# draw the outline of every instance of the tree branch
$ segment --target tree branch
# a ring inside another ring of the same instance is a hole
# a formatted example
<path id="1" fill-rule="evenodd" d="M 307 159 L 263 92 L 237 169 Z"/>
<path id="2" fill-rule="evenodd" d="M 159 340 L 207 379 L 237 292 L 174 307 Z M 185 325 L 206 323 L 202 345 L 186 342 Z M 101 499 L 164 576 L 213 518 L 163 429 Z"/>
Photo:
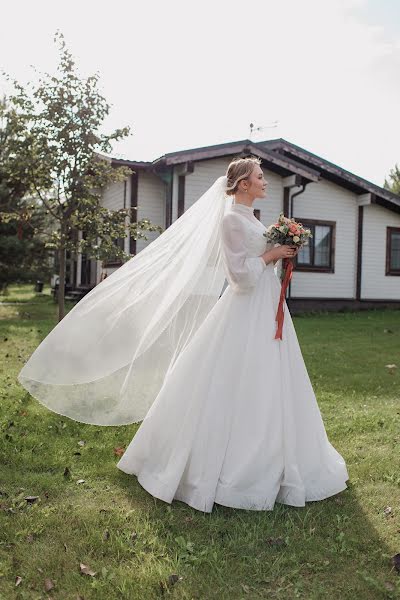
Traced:
<path id="1" fill-rule="evenodd" d="M 36 184 L 36 183 L 33 173 L 32 175 L 32 179 L 34 188 L 40 199 L 43 203 L 46 208 L 53 217 L 60 221 L 62 221 L 62 217 L 61 217 L 55 213 L 49 205 L 48 206 L 47 200 L 45 200 Z"/>

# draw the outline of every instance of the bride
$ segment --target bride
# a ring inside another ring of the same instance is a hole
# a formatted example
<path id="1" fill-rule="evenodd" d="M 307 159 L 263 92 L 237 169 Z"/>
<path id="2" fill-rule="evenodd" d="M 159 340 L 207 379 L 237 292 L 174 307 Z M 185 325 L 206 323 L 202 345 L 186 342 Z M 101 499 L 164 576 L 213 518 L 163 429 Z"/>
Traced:
<path id="1" fill-rule="evenodd" d="M 137 479 L 150 494 L 170 504 L 176 498 L 199 510 L 211 513 L 214 503 L 241 509 L 272 510 L 275 502 L 300 507 L 307 501 L 321 500 L 346 489 L 348 475 L 344 459 L 329 442 L 286 303 L 282 340 L 275 340 L 276 316 L 281 286 L 273 265 L 280 259 L 295 256 L 295 246 L 270 247 L 264 235 L 266 228 L 253 214 L 253 201 L 266 195 L 266 182 L 258 159 L 251 157 L 232 160 L 225 177 L 220 177 L 210 189 L 154 242 L 87 294 L 43 341 L 19 374 L 19 381 L 46 407 L 82 422 L 108 426 L 143 421 L 116 467 Z M 221 295 L 226 277 L 228 285 Z"/>

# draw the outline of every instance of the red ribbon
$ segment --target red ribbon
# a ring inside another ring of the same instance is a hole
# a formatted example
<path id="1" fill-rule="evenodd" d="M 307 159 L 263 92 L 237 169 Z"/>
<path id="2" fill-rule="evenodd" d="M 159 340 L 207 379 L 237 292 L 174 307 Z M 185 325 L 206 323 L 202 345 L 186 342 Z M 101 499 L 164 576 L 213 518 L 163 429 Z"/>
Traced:
<path id="1" fill-rule="evenodd" d="M 285 298 L 286 291 L 292 277 L 293 265 L 292 261 L 289 259 L 283 259 L 283 267 L 285 270 L 285 275 L 282 283 L 279 303 L 276 315 L 277 327 L 275 338 L 282 340 L 282 333 L 284 318 L 284 314 L 283 305 Z"/>

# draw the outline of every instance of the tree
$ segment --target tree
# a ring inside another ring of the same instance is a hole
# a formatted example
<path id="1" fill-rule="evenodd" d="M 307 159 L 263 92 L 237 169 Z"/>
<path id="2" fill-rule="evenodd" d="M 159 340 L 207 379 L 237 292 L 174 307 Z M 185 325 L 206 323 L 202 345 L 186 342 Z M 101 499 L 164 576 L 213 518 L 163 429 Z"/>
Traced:
<path id="1" fill-rule="evenodd" d="M 21 226 L 14 223 L 0 223 L 0 291 L 5 292 L 9 283 L 16 281 L 31 281 L 34 279 L 46 279 L 50 276 L 51 269 L 49 253 L 41 239 L 34 235 L 32 230 L 24 231 L 23 237 L 20 237 Z"/>
<path id="2" fill-rule="evenodd" d="M 48 274 L 48 253 L 42 240 L 34 235 L 34 226 L 38 227 L 42 218 L 37 214 L 28 227 L 24 217 L 29 210 L 30 202 L 27 198 L 32 189 L 30 176 L 26 167 L 28 163 L 27 157 L 32 154 L 34 141 L 30 134 L 25 116 L 19 113 L 16 106 L 2 98 L 0 102 L 0 214 L 4 215 L 0 222 L 0 291 L 4 291 L 10 281 L 23 280 L 31 280 L 35 277 L 42 277 Z"/>
<path id="3" fill-rule="evenodd" d="M 390 171 L 389 176 L 389 180 L 388 182 L 385 178 L 384 187 L 394 193 L 395 193 L 400 195 L 400 167 L 396 164 L 394 168 Z"/>
<path id="4" fill-rule="evenodd" d="M 118 129 L 110 134 L 99 132 L 111 108 L 100 92 L 98 73 L 82 79 L 79 75 L 72 56 L 67 48 L 63 35 L 57 31 L 55 39 L 59 49 L 60 59 L 56 74 L 43 74 L 36 85 L 30 84 L 28 91 L 14 81 L 14 93 L 9 100 L 28 121 L 29 135 L 33 141 L 25 159 L 29 180 L 36 202 L 30 204 L 24 218 L 28 223 L 39 214 L 52 218 L 57 225 L 49 234 L 35 227 L 36 233 L 44 238 L 47 248 L 53 248 L 59 255 L 59 320 L 64 316 L 65 263 L 67 251 L 85 253 L 91 258 L 102 260 L 112 257 L 126 259 L 130 257 L 115 243 L 118 239 L 126 237 L 128 233 L 135 239 L 146 238 L 146 231 L 162 231 L 161 227 L 153 225 L 146 219 L 136 222 L 129 209 L 109 210 L 100 205 L 102 188 L 112 182 L 122 181 L 132 172 L 125 168 L 114 168 L 104 155 L 111 153 L 112 143 L 129 135 L 129 128 Z M 82 239 L 76 235 L 77 231 L 83 231 Z"/>

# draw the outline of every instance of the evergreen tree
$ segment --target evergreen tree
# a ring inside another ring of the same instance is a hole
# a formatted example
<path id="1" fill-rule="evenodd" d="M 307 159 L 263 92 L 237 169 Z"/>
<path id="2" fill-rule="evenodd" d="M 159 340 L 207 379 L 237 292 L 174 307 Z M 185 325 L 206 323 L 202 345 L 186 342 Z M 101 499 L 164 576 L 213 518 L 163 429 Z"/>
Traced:
<path id="1" fill-rule="evenodd" d="M 385 179 L 384 186 L 387 189 L 399 195 L 400 195 L 400 169 L 398 165 L 396 164 L 394 168 L 390 171 L 389 176 L 389 181 Z"/>

